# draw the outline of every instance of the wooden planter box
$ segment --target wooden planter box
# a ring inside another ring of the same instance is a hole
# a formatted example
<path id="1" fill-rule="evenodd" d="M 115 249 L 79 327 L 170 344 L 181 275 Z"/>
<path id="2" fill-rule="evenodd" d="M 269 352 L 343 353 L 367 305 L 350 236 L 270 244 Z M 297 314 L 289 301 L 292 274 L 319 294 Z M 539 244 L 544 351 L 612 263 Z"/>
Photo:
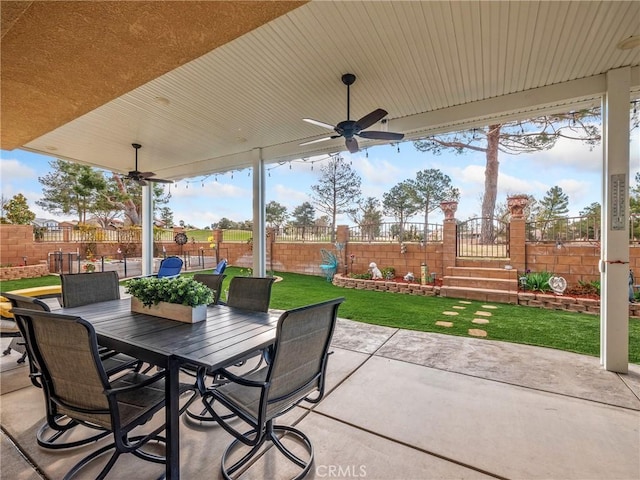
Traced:
<path id="1" fill-rule="evenodd" d="M 206 319 L 207 311 L 207 305 L 200 305 L 196 307 L 192 307 L 178 304 L 164 302 L 148 307 L 135 297 L 131 297 L 131 311 L 133 312 L 146 314 L 187 323 L 196 323 Z"/>

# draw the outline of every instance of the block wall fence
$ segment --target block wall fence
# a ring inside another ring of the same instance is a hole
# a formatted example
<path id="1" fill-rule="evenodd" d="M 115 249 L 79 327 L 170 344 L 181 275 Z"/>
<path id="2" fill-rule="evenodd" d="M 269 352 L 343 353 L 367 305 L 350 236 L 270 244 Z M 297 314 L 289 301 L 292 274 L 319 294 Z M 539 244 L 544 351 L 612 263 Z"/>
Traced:
<path id="1" fill-rule="evenodd" d="M 347 226 L 338 226 L 336 240 L 341 246 L 340 250 L 330 243 L 305 242 L 279 242 L 268 229 L 267 244 L 267 270 L 307 274 L 321 276 L 321 249 L 327 249 L 337 254 L 340 260 L 339 273 L 366 273 L 370 262 L 375 262 L 379 268 L 394 267 L 397 276 L 402 276 L 411 271 L 417 278 L 421 271 L 421 266 L 424 262 L 430 275 L 433 271 L 439 279 L 448 274 L 448 268 L 456 266 L 455 219 L 445 219 L 443 226 L 443 241 L 421 245 L 415 242 L 406 242 L 404 254 L 399 243 L 362 243 L 349 241 L 349 230 Z M 512 219 L 510 226 L 510 259 L 485 259 L 487 266 L 503 266 L 509 264 L 518 271 L 548 271 L 564 277 L 571 286 L 579 281 L 599 280 L 598 264 L 600 256 L 599 244 L 576 243 L 562 245 L 559 249 L 555 243 L 525 243 L 525 223 L 523 219 Z M 48 255 L 55 252 L 72 253 L 80 252 L 83 245 L 79 242 L 35 242 L 32 225 L 4 225 L 0 226 L 0 267 L 18 267 L 26 265 L 31 266 L 40 266 L 40 269 L 27 269 L 35 276 L 42 275 L 42 265 L 48 265 Z M 227 259 L 231 265 L 247 268 L 252 267 L 252 244 L 244 242 L 224 242 L 221 230 L 213 230 L 215 249 L 210 248 L 210 242 L 190 242 L 182 247 L 174 242 L 155 242 L 156 250 L 164 249 L 167 255 L 179 255 L 186 252 L 193 256 L 201 252 L 208 256 Z M 629 246 L 630 268 L 634 271 L 636 278 L 640 278 L 640 245 Z M 114 243 L 97 243 L 95 255 L 117 258 L 118 245 Z M 140 245 L 136 245 L 134 251 L 130 256 L 140 256 Z"/>

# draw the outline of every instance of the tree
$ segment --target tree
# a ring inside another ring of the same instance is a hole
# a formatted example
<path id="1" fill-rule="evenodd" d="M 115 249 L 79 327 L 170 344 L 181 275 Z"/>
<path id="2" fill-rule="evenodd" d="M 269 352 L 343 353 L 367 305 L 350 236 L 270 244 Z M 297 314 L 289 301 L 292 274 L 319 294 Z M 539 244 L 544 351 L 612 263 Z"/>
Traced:
<path id="1" fill-rule="evenodd" d="M 360 227 L 361 235 L 371 241 L 373 241 L 380 233 L 380 228 L 383 218 L 383 214 L 380 208 L 380 200 L 374 197 L 368 197 L 365 199 L 360 201 L 355 209 L 352 210 L 349 214 L 350 218 Z"/>
<path id="2" fill-rule="evenodd" d="M 287 207 L 275 201 L 270 201 L 266 206 L 266 212 L 265 219 L 267 224 L 273 227 L 277 227 L 278 228 L 284 224 L 285 224 L 288 217 Z"/>
<path id="3" fill-rule="evenodd" d="M 20 193 L 15 195 L 7 202 L 2 206 L 5 213 L 6 220 L 13 224 L 20 225 L 28 225 L 32 223 L 36 216 L 29 208 L 26 197 Z"/>
<path id="4" fill-rule="evenodd" d="M 309 202 L 305 202 L 295 208 L 292 214 L 293 221 L 293 225 L 302 227 L 305 226 L 310 226 L 314 224 L 315 216 L 315 208 Z"/>
<path id="5" fill-rule="evenodd" d="M 391 190 L 383 194 L 383 206 L 386 213 L 394 216 L 399 223 L 399 241 L 402 242 L 404 237 L 404 225 L 407 219 L 418 211 L 420 207 L 416 202 L 415 193 L 411 181 L 403 181 L 391 188 Z"/>
<path id="6" fill-rule="evenodd" d="M 569 199 L 560 186 L 554 186 L 546 192 L 544 197 L 539 203 L 540 208 L 538 213 L 537 220 L 542 223 L 541 227 L 542 239 L 546 238 L 547 231 L 551 227 L 553 232 L 557 232 L 562 231 L 557 220 L 568 212 L 568 207 Z"/>
<path id="7" fill-rule="evenodd" d="M 343 158 L 339 156 L 334 156 L 328 163 L 322 166 L 321 170 L 322 174 L 319 183 L 311 186 L 313 193 L 313 198 L 320 211 L 327 214 L 331 220 L 331 242 L 335 243 L 336 216 L 341 213 L 346 213 L 358 200 L 361 194 L 361 178 Z"/>
<path id="8" fill-rule="evenodd" d="M 137 182 L 122 176 L 118 173 L 112 172 L 111 180 L 113 183 L 109 185 L 109 190 L 107 194 L 107 200 L 117 209 L 122 211 L 124 215 L 132 225 L 141 225 L 142 197 L 142 188 Z M 171 197 L 171 193 L 165 193 L 164 188 L 161 184 L 155 183 L 151 184 L 153 198 L 154 212 L 159 211 L 162 205 L 166 205 Z"/>
<path id="9" fill-rule="evenodd" d="M 499 163 L 498 156 L 500 152 L 514 155 L 551 149 L 559 139 L 564 138 L 581 141 L 593 146 L 599 143 L 601 137 L 599 127 L 588 122 L 600 119 L 600 108 L 584 110 L 539 117 L 530 120 L 491 124 L 485 128 L 479 128 L 445 135 L 433 136 L 421 141 L 414 142 L 414 146 L 420 151 L 439 154 L 444 150 L 452 150 L 459 155 L 469 150 L 485 153 L 485 185 L 482 203 L 481 216 L 489 220 L 483 222 L 481 236 L 487 240 L 492 238 L 493 219 L 496 204 Z"/>
<path id="10" fill-rule="evenodd" d="M 415 180 L 411 181 L 411 185 L 414 191 L 417 207 L 421 209 L 424 213 L 424 241 L 426 242 L 428 238 L 428 214 L 438 208 L 440 203 L 446 201 L 458 201 L 460 196 L 459 190 L 452 186 L 451 178 L 437 169 L 428 169 L 417 172 Z"/>
<path id="11" fill-rule="evenodd" d="M 580 211 L 579 212 L 580 217 L 584 217 L 579 220 L 576 225 L 572 226 L 581 234 L 585 234 L 588 239 L 596 240 L 600 240 L 601 224 L 601 206 L 599 202 L 594 202 Z"/>
<path id="12" fill-rule="evenodd" d="M 99 171 L 88 166 L 57 159 L 49 162 L 53 170 L 46 175 L 37 179 L 43 186 L 43 197 L 35 203 L 47 211 L 58 215 L 62 214 L 67 215 L 76 214 L 80 223 L 85 223 L 90 206 L 95 203 L 98 191 L 106 189 L 106 183 L 103 175 Z"/>
<path id="13" fill-rule="evenodd" d="M 174 223 L 173 214 L 172 210 L 167 206 L 159 208 L 159 215 L 160 219 L 163 223 L 165 228 L 169 228 L 173 227 Z M 208 226 L 204 229 L 209 229 L 210 227 Z"/>

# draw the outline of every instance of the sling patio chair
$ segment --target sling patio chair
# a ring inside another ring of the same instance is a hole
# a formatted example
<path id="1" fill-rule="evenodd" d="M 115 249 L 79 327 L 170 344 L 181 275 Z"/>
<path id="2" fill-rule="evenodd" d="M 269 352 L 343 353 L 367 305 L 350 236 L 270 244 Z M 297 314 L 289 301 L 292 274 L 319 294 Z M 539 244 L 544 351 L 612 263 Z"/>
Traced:
<path id="1" fill-rule="evenodd" d="M 296 479 L 301 479 L 309 472 L 314 458 L 314 450 L 310 439 L 300 430 L 288 425 L 276 425 L 275 420 L 304 401 L 316 403 L 323 399 L 329 346 L 335 326 L 338 309 L 344 298 L 332 300 L 287 311 L 279 317 L 272 361 L 263 368 L 248 375 L 238 376 L 223 369 L 222 373 L 228 382 L 211 389 L 205 395 L 212 400 L 205 403 L 212 417 L 228 432 L 236 438 L 227 448 L 222 456 L 221 471 L 224 478 L 229 480 L 235 474 L 245 474 L 244 467 L 252 464 L 266 442 L 272 442 L 276 449 L 271 450 L 281 453 L 296 466 Z M 242 433 L 236 419 L 231 423 L 212 406 L 216 401 L 249 426 L 249 431 Z M 251 478 L 273 478 L 274 471 L 249 472 Z M 300 448 L 296 448 L 296 454 L 287 444 L 290 440 L 293 447 L 303 446 L 305 458 L 301 458 Z"/>
<path id="2" fill-rule="evenodd" d="M 93 429 L 89 435 L 80 436 L 72 440 L 67 439 L 68 435 L 78 423 L 59 413 L 56 407 L 47 396 L 47 391 L 43 390 L 45 397 L 45 421 L 38 430 L 36 434 L 37 443 L 43 448 L 52 449 L 60 449 L 71 448 L 90 443 L 109 434 L 101 429 L 96 433 Z M 21 334 L 21 345 L 28 359 L 29 375 L 32 384 L 39 388 L 43 388 L 41 378 L 42 374 L 37 359 L 33 353 L 33 348 L 28 334 L 28 330 L 22 319 L 18 317 L 14 317 Z M 110 375 L 115 375 L 125 370 L 133 370 L 138 369 L 142 366 L 142 362 L 123 354 L 108 351 L 100 356 L 106 372 Z M 51 311 L 47 304 L 36 298 L 9 293 L 1 294 L 12 303 L 12 312 L 16 309 L 31 310 L 45 312 Z"/>
<path id="3" fill-rule="evenodd" d="M 113 453 L 99 473 L 90 478 L 104 479 L 122 453 L 131 453 L 140 458 L 156 463 L 165 463 L 165 457 L 142 449 L 151 440 L 163 443 L 164 439 L 159 435 L 165 428 L 164 423 L 152 429 L 148 426 L 144 434 L 134 430 L 150 421 L 165 405 L 165 369 L 150 376 L 134 371 L 110 378 L 99 354 L 96 332 L 91 324 L 80 317 L 23 309 L 14 309 L 14 315 L 24 322 L 34 355 L 41 373 L 40 380 L 49 400 L 59 413 L 81 424 L 102 430 L 113 435 L 113 443 L 97 448 L 75 464 L 65 476 L 65 480 L 73 478 L 99 457 L 113 449 Z M 193 400 L 195 393 L 192 385 L 180 384 L 180 396 L 191 391 L 191 396 L 181 411 Z M 81 475 L 86 479 L 88 472 Z"/>
<path id="4" fill-rule="evenodd" d="M 223 279 L 227 276 L 223 274 L 203 274 L 194 274 L 193 279 L 204 284 L 213 292 L 214 296 L 214 300 L 210 305 L 216 305 L 219 301 L 222 288 Z"/>
<path id="5" fill-rule="evenodd" d="M 252 311 L 267 312 L 269 307 L 272 288 L 275 278 L 271 277 L 237 277 L 232 278 L 229 284 L 228 298 L 225 304 L 228 306 Z M 196 384 L 204 402 L 206 398 L 204 394 L 209 389 L 226 381 L 216 373 L 199 368 L 196 374 Z M 199 421 L 214 422 L 213 418 L 208 414 L 208 410 L 204 407 L 197 411 L 195 404 L 186 411 L 188 417 Z M 269 356 L 269 349 L 265 349 L 235 364 L 238 367 L 243 366 L 247 360 L 259 354 L 259 361 L 251 370 L 256 370 L 261 366 L 263 359 L 267 360 Z M 208 377 L 212 380 L 211 386 L 206 386 Z"/>
<path id="6" fill-rule="evenodd" d="M 175 278 L 179 276 L 183 265 L 183 261 L 180 257 L 176 256 L 170 256 L 163 259 L 160 263 L 158 271 L 155 276 L 159 278 Z"/>
<path id="7" fill-rule="evenodd" d="M 8 347 L 1 353 L 4 355 L 9 355 L 12 349 L 22 354 L 20 358 L 16 362 L 20 364 L 24 363 L 27 357 L 27 351 L 25 345 L 25 341 L 17 321 L 15 319 L 9 320 L 2 320 L 13 324 L 11 330 L 12 334 L 5 336 L 10 336 L 13 337 Z M 34 297 L 29 297 L 6 292 L 8 293 L 0 293 L 0 295 L 7 299 L 11 304 L 12 308 L 18 307 L 46 311 L 50 311 L 49 306 L 41 300 Z M 5 335 L 3 331 L 3 337 Z"/>
<path id="8" fill-rule="evenodd" d="M 120 299 L 120 290 L 118 273 L 114 271 L 101 272 L 72 274 L 60 274 L 62 290 L 62 304 L 65 308 L 69 308 L 81 306 L 104 301 Z"/>
<path id="9" fill-rule="evenodd" d="M 215 274 L 223 274 L 228 264 L 227 259 L 222 259 L 217 265 L 215 269 L 214 269 L 212 273 Z"/>

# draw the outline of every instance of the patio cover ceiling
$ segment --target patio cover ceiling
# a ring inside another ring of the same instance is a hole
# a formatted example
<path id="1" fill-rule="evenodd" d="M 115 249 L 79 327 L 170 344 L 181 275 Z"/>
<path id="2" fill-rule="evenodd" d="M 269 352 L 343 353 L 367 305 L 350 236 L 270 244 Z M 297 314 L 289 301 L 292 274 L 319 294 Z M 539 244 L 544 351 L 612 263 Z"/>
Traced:
<path id="1" fill-rule="evenodd" d="M 302 142 L 326 136 L 329 131 L 301 120 L 307 116 L 333 125 L 346 118 L 346 88 L 339 79 L 347 71 L 358 76 L 351 90 L 351 116 L 354 120 L 379 107 L 388 111 L 388 124 L 371 127 L 406 133 L 406 139 L 501 120 L 526 117 L 533 112 L 573 109 L 598 102 L 606 87 L 605 71 L 630 65 L 635 95 L 640 89 L 640 48 L 618 49 L 619 42 L 640 33 L 640 2 L 536 2 L 478 1 L 404 2 L 21 2 L 3 1 L 0 5 L 2 16 L 1 95 L 2 149 L 22 148 L 123 173 L 134 168 L 132 142 L 141 143 L 139 170 L 152 170 L 161 178 L 178 179 L 251 166 L 257 154 L 270 164 L 344 149 L 343 138 L 300 147 Z M 376 143 L 358 139 L 362 148 Z"/>

